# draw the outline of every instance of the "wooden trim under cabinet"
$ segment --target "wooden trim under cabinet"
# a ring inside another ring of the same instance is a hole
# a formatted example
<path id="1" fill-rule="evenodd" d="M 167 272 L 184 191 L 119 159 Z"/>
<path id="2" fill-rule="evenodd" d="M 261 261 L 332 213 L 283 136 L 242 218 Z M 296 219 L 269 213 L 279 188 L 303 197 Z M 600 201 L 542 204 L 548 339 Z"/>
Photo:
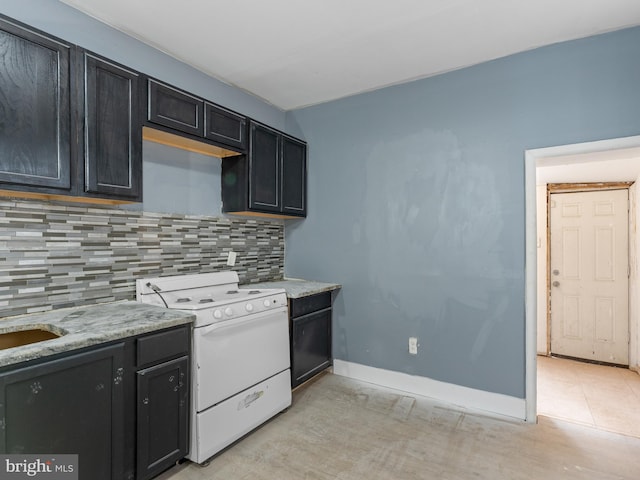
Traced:
<path id="1" fill-rule="evenodd" d="M 136 203 L 134 200 L 118 200 L 93 197 L 62 195 L 64 194 L 50 194 L 12 190 L 0 190 L 0 197 L 6 198 L 27 199 L 34 199 L 46 201 L 56 201 L 91 204 L 110 205 L 118 205 Z"/>
<path id="2" fill-rule="evenodd" d="M 146 126 L 143 126 L 143 139 L 168 146 L 185 150 L 204 155 L 220 158 L 224 158 L 238 155 L 238 152 L 226 149 L 218 146 L 188 138 Z"/>

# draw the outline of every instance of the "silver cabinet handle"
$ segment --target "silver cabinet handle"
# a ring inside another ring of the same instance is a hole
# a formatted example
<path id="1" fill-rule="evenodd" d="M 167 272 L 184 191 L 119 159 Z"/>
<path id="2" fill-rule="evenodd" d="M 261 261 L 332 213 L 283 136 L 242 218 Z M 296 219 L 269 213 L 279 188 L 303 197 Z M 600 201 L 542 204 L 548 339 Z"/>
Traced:
<path id="1" fill-rule="evenodd" d="M 560 282 L 559 281 L 556 281 L 552 282 L 552 284 L 554 287 L 558 287 L 560 284 Z"/>

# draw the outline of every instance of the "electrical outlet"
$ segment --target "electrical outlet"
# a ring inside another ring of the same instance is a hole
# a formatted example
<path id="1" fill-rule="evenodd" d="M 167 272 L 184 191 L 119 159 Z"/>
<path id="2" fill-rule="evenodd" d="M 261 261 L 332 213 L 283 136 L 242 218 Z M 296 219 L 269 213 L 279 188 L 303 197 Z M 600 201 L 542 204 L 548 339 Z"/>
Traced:
<path id="1" fill-rule="evenodd" d="M 235 264 L 237 255 L 236 252 L 232 251 L 230 251 L 228 255 L 227 264 L 229 266 L 234 266 Z"/>
<path id="2" fill-rule="evenodd" d="M 417 337 L 411 337 L 410 336 L 408 345 L 409 353 L 415 356 L 418 352 L 418 341 Z"/>

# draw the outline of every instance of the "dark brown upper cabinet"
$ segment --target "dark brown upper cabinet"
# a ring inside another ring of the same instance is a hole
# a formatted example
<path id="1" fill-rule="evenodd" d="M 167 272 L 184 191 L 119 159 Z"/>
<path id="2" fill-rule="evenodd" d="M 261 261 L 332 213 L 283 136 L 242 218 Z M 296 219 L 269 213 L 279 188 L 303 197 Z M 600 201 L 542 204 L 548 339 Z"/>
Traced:
<path id="1" fill-rule="evenodd" d="M 0 18 L 0 188 L 21 189 L 32 187 L 36 190 L 52 193 L 67 193 L 71 190 L 72 144 L 72 126 L 70 86 L 71 82 L 70 62 L 72 46 L 61 41 L 24 27 L 7 19 Z"/>
<path id="2" fill-rule="evenodd" d="M 142 201 L 142 138 L 223 159 L 223 208 L 224 212 L 261 214 L 282 217 L 306 217 L 307 145 L 301 141 L 206 100 L 141 74 L 131 69 L 13 20 L 0 15 L 0 194 L 19 192 L 83 197 L 88 201 L 129 202 Z"/>
<path id="3" fill-rule="evenodd" d="M 222 158 L 246 152 L 246 128 L 247 122 L 246 117 L 171 86 L 164 84 L 153 79 L 148 79 L 148 93 L 147 126 L 174 135 L 173 139 L 157 132 L 144 132 L 144 138 L 162 143 L 173 145 L 179 148 L 191 149 L 190 144 L 196 152 L 199 147 L 191 142 L 200 142 L 203 153 L 210 150 L 205 145 L 212 145 L 219 148 L 211 149 L 212 154 Z M 187 140 L 183 143 L 178 137 L 182 137 Z"/>
<path id="4" fill-rule="evenodd" d="M 282 209 L 283 213 L 293 215 L 306 216 L 307 153 L 307 147 L 305 143 L 291 137 L 283 135 L 281 144 L 282 180 Z"/>
<path id="5" fill-rule="evenodd" d="M 240 115 L 216 105 L 206 102 L 205 105 L 205 138 L 230 146 L 241 151 L 246 150 L 246 117 Z"/>
<path id="6" fill-rule="evenodd" d="M 201 137 L 204 137 L 204 124 L 203 119 L 204 101 L 185 92 L 151 79 L 148 79 L 148 120 L 153 123 L 160 125 L 182 132 Z"/>
<path id="7" fill-rule="evenodd" d="M 90 197 L 119 201 L 141 201 L 142 149 L 142 128 L 139 75 L 133 71 L 5 17 L 0 17 L 0 189 L 36 193 Z"/>
<path id="8" fill-rule="evenodd" d="M 276 131 L 261 125 L 251 123 L 250 129 L 249 164 L 249 209 L 262 210 L 267 212 L 280 213 L 282 209 L 281 205 L 281 164 L 280 151 L 281 135 Z"/>
<path id="9" fill-rule="evenodd" d="M 285 218 L 306 216 L 307 150 L 306 143 L 259 123 L 249 121 L 249 149 L 247 155 L 225 158 L 222 162 L 222 185 L 223 211 L 228 213 L 261 214 Z"/>
<path id="10" fill-rule="evenodd" d="M 86 52 L 81 52 L 84 74 L 85 109 L 84 114 L 84 178 L 85 192 L 141 201 L 142 161 L 142 123 L 138 99 L 140 77 L 138 73 Z"/>

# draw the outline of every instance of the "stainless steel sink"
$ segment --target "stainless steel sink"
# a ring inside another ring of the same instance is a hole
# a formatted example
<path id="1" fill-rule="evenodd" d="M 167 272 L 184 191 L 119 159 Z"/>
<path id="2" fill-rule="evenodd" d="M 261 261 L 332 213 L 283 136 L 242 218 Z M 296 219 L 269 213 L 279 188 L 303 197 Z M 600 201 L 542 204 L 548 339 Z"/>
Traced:
<path id="1" fill-rule="evenodd" d="M 63 335 L 39 326 L 38 327 L 0 332 L 0 350 L 21 346 L 44 341 L 58 338 Z"/>

